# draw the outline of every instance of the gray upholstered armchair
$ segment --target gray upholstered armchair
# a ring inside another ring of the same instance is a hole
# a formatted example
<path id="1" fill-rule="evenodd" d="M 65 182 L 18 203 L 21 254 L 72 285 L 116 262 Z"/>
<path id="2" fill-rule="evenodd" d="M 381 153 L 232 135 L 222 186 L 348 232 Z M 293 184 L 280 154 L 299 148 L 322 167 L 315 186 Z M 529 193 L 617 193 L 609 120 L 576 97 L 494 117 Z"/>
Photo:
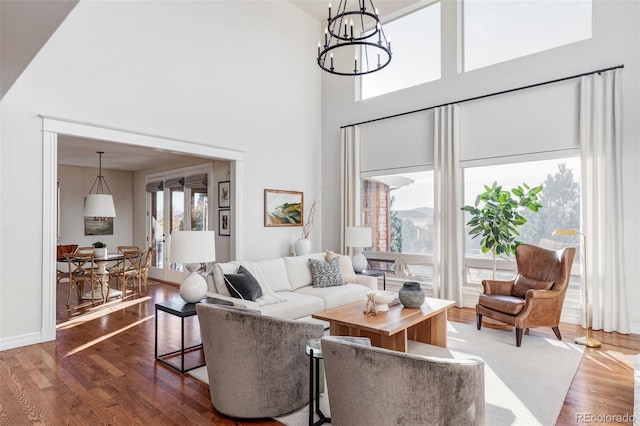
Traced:
<path id="1" fill-rule="evenodd" d="M 334 426 L 357 425 L 484 425 L 485 408 L 484 387 L 484 363 L 479 360 L 459 360 L 415 355 L 357 344 L 332 337 L 324 337 L 321 341 L 332 422 Z"/>
<path id="2" fill-rule="evenodd" d="M 210 388 L 211 400 L 215 409 L 224 415 L 240 418 L 262 418 L 279 416 L 303 407 L 309 402 L 309 359 L 305 351 L 306 342 L 310 339 L 322 337 L 324 331 L 322 325 L 263 316 L 258 312 L 210 304 L 198 304 L 196 308 L 199 320 Z"/>

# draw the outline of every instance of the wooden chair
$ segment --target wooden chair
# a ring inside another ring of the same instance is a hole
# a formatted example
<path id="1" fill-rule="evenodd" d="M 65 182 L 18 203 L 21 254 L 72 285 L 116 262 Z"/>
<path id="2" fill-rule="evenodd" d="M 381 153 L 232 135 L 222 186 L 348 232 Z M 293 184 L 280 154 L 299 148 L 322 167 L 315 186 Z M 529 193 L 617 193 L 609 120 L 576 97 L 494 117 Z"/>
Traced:
<path id="1" fill-rule="evenodd" d="M 152 247 L 149 247 L 144 254 L 143 258 L 141 261 L 139 272 L 139 279 L 138 277 L 139 283 L 144 284 L 144 291 L 146 295 L 147 289 L 148 269 L 149 269 L 153 256 L 154 251 Z"/>
<path id="2" fill-rule="evenodd" d="M 57 245 L 56 264 L 56 287 L 64 280 L 68 281 L 70 276 L 69 271 L 68 263 L 65 257 L 65 253 L 75 253 L 79 245 L 75 244 L 70 245 Z"/>
<path id="3" fill-rule="evenodd" d="M 138 286 L 138 294 L 141 294 L 141 285 L 140 274 L 141 264 L 144 260 L 144 252 L 140 249 L 136 250 L 123 251 L 124 258 L 120 266 L 112 268 L 109 271 L 110 276 L 115 276 L 119 284 L 123 300 L 127 297 L 129 280 L 133 280 L 134 285 L 132 295 L 136 295 L 135 287 Z"/>
<path id="4" fill-rule="evenodd" d="M 95 273 L 96 268 L 94 262 L 94 253 L 83 253 L 77 252 L 75 253 L 65 253 L 64 256 L 67 260 L 69 269 L 69 293 L 67 307 L 70 307 L 71 294 L 74 286 L 76 289 L 78 300 L 80 303 L 83 288 L 85 283 L 89 283 L 89 290 L 91 294 L 92 305 L 95 301 L 94 294 L 96 285 L 99 286 L 103 301 L 106 300 L 104 292 L 104 287 L 100 276 Z"/>

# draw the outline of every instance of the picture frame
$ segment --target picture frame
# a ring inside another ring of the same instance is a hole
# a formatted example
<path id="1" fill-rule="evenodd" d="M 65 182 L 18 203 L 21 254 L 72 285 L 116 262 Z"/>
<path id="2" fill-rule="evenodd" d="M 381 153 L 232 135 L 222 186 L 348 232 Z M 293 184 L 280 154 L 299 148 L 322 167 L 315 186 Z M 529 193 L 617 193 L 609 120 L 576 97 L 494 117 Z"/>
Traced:
<path id="1" fill-rule="evenodd" d="M 304 197 L 303 192 L 283 190 L 264 189 L 264 227 L 298 226 L 301 227 L 304 225 Z"/>
<path id="2" fill-rule="evenodd" d="M 85 217 L 84 220 L 85 235 L 113 235 L 113 217 L 98 218 L 90 217 Z"/>
<path id="3" fill-rule="evenodd" d="M 230 193 L 230 181 L 222 181 L 218 183 L 218 208 L 230 208 L 231 204 Z"/>
<path id="4" fill-rule="evenodd" d="M 219 210 L 218 213 L 219 218 L 218 225 L 218 236 L 230 236 L 231 220 L 230 209 L 225 209 L 223 210 Z"/>

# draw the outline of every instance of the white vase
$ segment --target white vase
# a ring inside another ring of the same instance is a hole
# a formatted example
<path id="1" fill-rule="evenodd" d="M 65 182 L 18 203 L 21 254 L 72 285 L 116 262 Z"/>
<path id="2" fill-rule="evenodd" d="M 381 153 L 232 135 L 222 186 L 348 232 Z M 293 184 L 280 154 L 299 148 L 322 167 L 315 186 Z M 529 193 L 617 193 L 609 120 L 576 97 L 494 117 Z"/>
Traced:
<path id="1" fill-rule="evenodd" d="M 94 256 L 97 257 L 106 257 L 107 253 L 107 248 L 94 248 Z"/>
<path id="2" fill-rule="evenodd" d="M 306 255 L 310 253 L 311 249 L 311 244 L 310 240 L 306 239 L 298 239 L 294 244 L 294 254 L 297 256 Z"/>

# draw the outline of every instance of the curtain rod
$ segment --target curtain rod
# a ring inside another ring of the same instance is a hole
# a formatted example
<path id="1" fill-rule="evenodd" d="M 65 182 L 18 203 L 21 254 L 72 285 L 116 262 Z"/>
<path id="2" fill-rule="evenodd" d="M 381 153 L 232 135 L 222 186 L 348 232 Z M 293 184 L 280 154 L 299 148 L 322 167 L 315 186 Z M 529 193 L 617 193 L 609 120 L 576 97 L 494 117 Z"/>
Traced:
<path id="1" fill-rule="evenodd" d="M 624 64 L 607 68 L 556 79 L 505 90 L 488 94 L 473 97 L 457 101 L 444 103 L 439 105 L 432 106 L 410 111 L 373 119 L 350 124 L 341 126 L 341 129 L 357 125 L 366 124 L 379 121 L 425 111 L 436 108 L 453 104 L 457 104 L 481 99 L 509 93 L 532 88 L 568 80 L 603 72 L 624 68 Z"/>

